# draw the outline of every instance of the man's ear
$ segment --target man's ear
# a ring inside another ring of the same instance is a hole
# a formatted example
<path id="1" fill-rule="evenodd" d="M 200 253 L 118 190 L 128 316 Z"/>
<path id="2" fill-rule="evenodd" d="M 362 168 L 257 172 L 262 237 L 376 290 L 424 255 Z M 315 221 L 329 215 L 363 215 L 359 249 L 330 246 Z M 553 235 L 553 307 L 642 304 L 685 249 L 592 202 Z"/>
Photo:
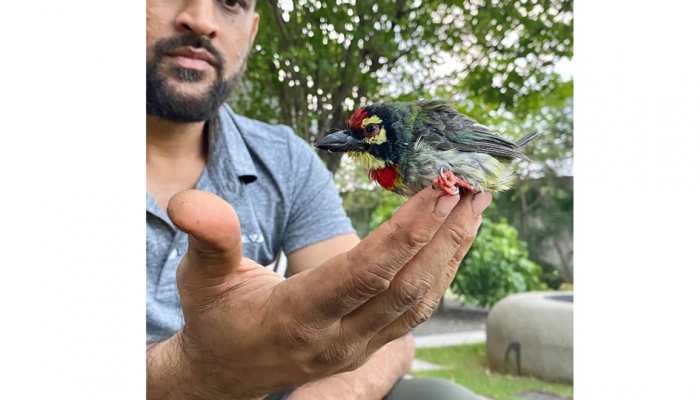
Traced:
<path id="1" fill-rule="evenodd" d="M 249 47 L 252 47 L 258 32 L 258 28 L 260 19 L 260 15 L 256 12 L 253 18 L 253 21 L 251 25 L 250 38 Z"/>

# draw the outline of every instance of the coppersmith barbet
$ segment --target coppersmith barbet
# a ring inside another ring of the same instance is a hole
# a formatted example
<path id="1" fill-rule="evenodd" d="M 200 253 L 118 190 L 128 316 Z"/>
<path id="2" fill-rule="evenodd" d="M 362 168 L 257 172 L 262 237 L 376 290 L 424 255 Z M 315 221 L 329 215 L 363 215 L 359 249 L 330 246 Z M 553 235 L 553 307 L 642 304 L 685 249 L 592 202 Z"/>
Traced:
<path id="1" fill-rule="evenodd" d="M 411 196 L 429 185 L 442 189 L 446 194 L 457 195 L 460 190 L 497 192 L 509 189 L 513 179 L 511 162 L 516 159 L 525 159 L 522 149 L 538 134 L 532 133 L 515 142 L 497 135 L 493 131 L 456 111 L 444 101 L 421 101 L 397 103 L 379 103 L 357 109 L 347 121 L 348 129 L 330 132 L 315 145 L 319 148 L 333 152 L 344 152 L 368 169 L 370 178 L 386 189 L 405 196 Z"/>

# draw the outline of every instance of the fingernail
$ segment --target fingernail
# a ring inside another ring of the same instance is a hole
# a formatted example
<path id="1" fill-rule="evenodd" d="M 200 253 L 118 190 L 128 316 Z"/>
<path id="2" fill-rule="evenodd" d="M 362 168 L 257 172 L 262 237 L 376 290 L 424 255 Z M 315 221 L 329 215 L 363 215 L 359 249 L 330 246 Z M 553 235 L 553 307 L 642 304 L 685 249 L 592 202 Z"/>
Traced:
<path id="1" fill-rule="evenodd" d="M 481 192 L 476 194 L 472 200 L 472 208 L 475 215 L 481 215 L 486 208 L 491 204 L 492 198 L 492 194 L 488 192 Z"/>
<path id="2" fill-rule="evenodd" d="M 434 212 L 437 216 L 441 217 L 445 217 L 449 214 L 459 201 L 460 197 L 459 195 L 442 195 L 438 200 Z"/>

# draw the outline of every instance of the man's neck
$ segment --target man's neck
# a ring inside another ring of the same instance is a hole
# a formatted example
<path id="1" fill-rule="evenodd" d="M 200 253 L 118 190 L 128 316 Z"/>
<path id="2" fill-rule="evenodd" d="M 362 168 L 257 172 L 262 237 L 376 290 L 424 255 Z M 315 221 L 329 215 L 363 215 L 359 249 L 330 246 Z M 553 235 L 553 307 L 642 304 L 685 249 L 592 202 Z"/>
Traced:
<path id="1" fill-rule="evenodd" d="M 189 159 L 201 157 L 205 157 L 204 150 L 204 130 L 205 122 L 183 123 L 178 123 L 161 119 L 156 117 L 147 116 L 147 155 L 149 162 L 153 159 L 163 161 Z"/>
<path id="2" fill-rule="evenodd" d="M 165 209 L 169 200 L 174 194 L 183 190 L 194 188 L 206 164 L 205 127 L 205 122 L 187 123 L 176 123 L 147 115 L 147 178 L 148 192 L 154 198 L 161 208 Z"/>

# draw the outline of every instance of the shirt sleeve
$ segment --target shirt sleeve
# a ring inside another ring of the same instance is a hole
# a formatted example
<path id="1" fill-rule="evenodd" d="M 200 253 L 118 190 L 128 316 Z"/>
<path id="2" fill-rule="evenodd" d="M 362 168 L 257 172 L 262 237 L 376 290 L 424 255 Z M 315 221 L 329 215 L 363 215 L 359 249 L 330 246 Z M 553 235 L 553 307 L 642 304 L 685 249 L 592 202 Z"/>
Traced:
<path id="1" fill-rule="evenodd" d="M 292 170 L 291 179 L 291 198 L 288 222 L 285 231 L 282 245 L 286 254 L 315 243 L 341 235 L 355 232 L 343 208 L 341 199 L 330 172 L 318 156 L 309 145 L 300 138 L 292 133 L 289 137 L 289 145 L 290 165 Z"/>

